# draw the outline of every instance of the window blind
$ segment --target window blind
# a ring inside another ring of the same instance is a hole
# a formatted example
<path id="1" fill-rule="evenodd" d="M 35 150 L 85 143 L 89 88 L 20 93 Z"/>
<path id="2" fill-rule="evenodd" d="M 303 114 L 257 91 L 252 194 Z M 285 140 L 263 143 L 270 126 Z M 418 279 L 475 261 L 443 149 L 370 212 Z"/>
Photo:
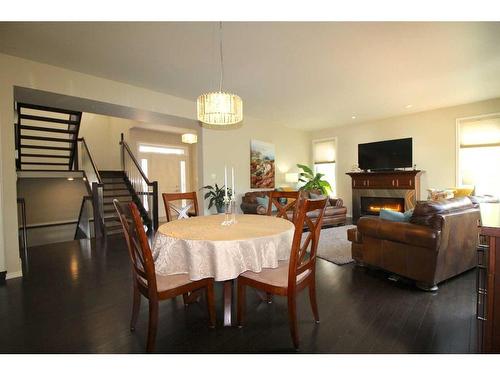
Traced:
<path id="1" fill-rule="evenodd" d="M 331 139 L 331 140 L 319 141 L 313 142 L 313 155 L 314 163 L 317 164 L 326 163 L 330 163 L 335 162 L 336 156 L 336 144 L 335 140 Z"/>

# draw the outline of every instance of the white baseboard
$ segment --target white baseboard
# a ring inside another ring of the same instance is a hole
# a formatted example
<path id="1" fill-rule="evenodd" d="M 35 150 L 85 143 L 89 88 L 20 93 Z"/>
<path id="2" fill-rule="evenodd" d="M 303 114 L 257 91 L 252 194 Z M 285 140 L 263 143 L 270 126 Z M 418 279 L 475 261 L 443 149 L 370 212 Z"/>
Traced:
<path id="1" fill-rule="evenodd" d="M 22 277 L 23 275 L 22 271 L 16 271 L 18 272 L 13 272 L 9 273 L 9 271 L 6 275 L 6 280 Z"/>

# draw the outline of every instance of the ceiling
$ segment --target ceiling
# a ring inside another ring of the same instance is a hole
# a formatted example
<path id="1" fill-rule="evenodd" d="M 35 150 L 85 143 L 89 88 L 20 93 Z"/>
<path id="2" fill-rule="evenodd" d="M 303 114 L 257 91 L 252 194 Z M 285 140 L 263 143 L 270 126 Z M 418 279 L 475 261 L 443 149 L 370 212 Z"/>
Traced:
<path id="1" fill-rule="evenodd" d="M 500 96 L 500 22 L 451 22 L 446 23 L 416 22 L 302 22 L 227 22 L 223 26 L 225 78 L 223 87 L 242 96 L 245 115 L 295 128 L 310 130 L 360 122 L 414 112 L 476 101 Z M 111 79 L 193 100 L 193 116 L 195 116 L 195 98 L 203 92 L 218 89 L 219 73 L 218 22 L 106 23 L 16 23 L 0 23 L 0 52 Z"/>

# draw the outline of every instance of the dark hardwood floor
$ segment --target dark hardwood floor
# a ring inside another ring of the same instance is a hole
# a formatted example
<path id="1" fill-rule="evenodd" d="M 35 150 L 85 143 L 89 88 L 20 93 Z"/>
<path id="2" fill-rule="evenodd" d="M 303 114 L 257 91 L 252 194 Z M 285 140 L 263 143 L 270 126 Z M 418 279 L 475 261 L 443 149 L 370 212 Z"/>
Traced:
<path id="1" fill-rule="evenodd" d="M 0 353 L 144 353 L 147 328 L 147 303 L 143 302 L 136 332 L 132 333 L 128 329 L 132 301 L 130 268 L 125 245 L 121 236 L 114 236 L 105 247 L 86 240 L 30 248 L 30 274 L 23 279 L 9 279 L 6 286 L 0 286 Z M 440 285 L 438 293 L 428 293 L 417 290 L 410 283 L 389 281 L 385 273 L 356 267 L 352 264 L 339 266 L 320 259 L 317 265 L 317 289 L 321 324 L 315 325 L 306 292 L 301 293 L 298 302 L 298 314 L 302 353 L 469 353 L 476 351 L 475 294 L 475 272 L 470 271 Z M 290 337 L 285 299 L 276 296 L 272 304 L 263 303 L 252 290 L 247 293 L 247 323 L 243 329 L 222 327 L 222 285 L 216 287 L 218 328 L 209 330 L 204 300 L 184 308 L 181 298 L 161 303 L 156 352 L 162 353 L 295 353 Z"/>

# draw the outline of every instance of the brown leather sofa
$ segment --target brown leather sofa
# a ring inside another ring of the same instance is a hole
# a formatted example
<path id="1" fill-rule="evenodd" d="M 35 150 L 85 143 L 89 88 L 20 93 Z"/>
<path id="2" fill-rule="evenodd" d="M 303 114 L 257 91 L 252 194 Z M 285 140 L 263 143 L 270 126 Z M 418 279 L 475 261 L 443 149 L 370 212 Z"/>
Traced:
<path id="1" fill-rule="evenodd" d="M 478 222 L 480 215 L 478 201 L 474 202 L 467 197 L 437 201 L 418 202 L 409 222 L 394 222 L 371 216 L 361 217 L 357 223 L 357 228 L 348 230 L 348 238 L 352 243 L 352 257 L 358 264 L 376 267 L 415 280 L 419 288 L 426 290 L 434 291 L 438 289 L 437 284 L 443 281 L 475 267 L 476 263 L 476 251 L 478 240 Z"/>
<path id="2" fill-rule="evenodd" d="M 343 201 L 339 198 L 334 199 L 330 198 L 327 203 L 323 219 L 322 227 L 325 227 L 337 225 L 344 225 L 346 221 L 347 208 L 343 206 Z M 247 192 L 242 198 L 242 202 L 240 206 L 244 214 L 258 214 L 267 215 L 267 208 L 266 206 L 258 204 L 256 197 L 267 197 L 272 190 L 268 190 L 264 191 L 257 191 Z M 303 197 L 310 198 L 309 192 L 303 192 Z M 313 217 L 318 214 L 314 211 L 309 214 L 309 216 Z"/>

